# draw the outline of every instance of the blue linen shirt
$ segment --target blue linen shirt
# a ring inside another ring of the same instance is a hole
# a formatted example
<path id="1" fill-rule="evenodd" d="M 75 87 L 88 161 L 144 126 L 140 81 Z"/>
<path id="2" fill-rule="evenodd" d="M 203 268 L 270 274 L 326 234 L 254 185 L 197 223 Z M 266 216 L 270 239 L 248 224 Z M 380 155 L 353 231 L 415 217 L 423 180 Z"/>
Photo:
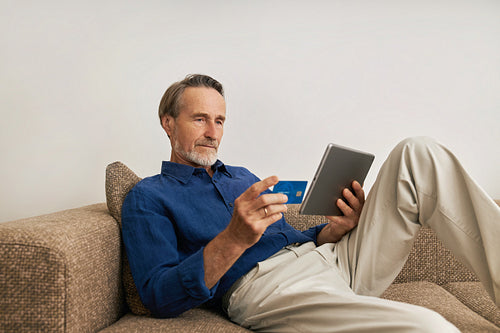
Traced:
<path id="1" fill-rule="evenodd" d="M 203 252 L 205 245 L 226 228 L 232 217 L 235 199 L 259 179 L 245 168 L 224 165 L 220 160 L 211 167 L 214 173 L 211 178 L 205 169 L 163 161 L 161 174 L 143 179 L 128 194 L 122 206 L 122 228 L 123 240 L 132 274 L 143 304 L 157 317 L 174 317 L 185 311 L 205 303 L 214 306 L 220 306 L 220 299 L 235 281 L 255 266 L 258 262 L 266 259 L 287 245 L 295 243 L 316 242 L 316 237 L 323 225 L 301 232 L 286 223 L 284 218 L 269 226 L 259 241 L 245 252 L 213 288 L 207 289 L 204 280 L 204 265 Z"/>

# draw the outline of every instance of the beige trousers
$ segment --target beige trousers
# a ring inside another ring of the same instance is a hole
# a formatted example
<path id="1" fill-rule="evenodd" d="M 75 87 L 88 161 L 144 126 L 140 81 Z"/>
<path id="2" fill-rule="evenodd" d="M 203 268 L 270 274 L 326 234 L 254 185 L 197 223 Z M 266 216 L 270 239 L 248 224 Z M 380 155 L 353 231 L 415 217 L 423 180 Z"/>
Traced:
<path id="1" fill-rule="evenodd" d="M 337 243 L 317 247 L 312 243 L 287 247 L 265 261 L 261 262 L 234 285 L 225 297 L 225 305 L 231 320 L 255 331 L 270 332 L 458 332 L 456 328 L 437 313 L 422 307 L 376 298 L 388 287 L 404 265 L 419 229 L 423 224 L 432 228 L 443 243 L 467 266 L 476 273 L 495 302 L 500 305 L 500 241 L 500 209 L 470 177 L 450 151 L 428 138 L 410 138 L 397 145 L 384 164 L 367 198 L 358 227 Z"/>

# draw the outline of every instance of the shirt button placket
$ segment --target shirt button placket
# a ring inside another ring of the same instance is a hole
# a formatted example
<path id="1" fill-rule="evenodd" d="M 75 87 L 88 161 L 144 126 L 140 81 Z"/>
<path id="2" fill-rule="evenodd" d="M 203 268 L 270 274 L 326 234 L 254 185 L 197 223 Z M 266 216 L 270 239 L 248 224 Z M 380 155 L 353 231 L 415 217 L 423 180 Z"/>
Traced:
<path id="1" fill-rule="evenodd" d="M 232 215 L 233 211 L 234 203 L 227 200 L 223 193 L 219 187 L 219 181 L 216 179 L 212 179 L 212 181 L 215 187 L 223 199 L 226 204 L 226 206 L 231 215 Z"/>

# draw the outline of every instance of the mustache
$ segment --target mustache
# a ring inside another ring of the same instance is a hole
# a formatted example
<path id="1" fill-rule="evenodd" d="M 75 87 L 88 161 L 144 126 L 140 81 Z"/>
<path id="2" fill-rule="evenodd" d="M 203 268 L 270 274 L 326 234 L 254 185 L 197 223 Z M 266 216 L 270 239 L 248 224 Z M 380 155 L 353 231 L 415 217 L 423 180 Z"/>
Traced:
<path id="1" fill-rule="evenodd" d="M 213 139 L 204 138 L 206 139 L 201 139 L 195 142 L 195 146 L 196 145 L 210 146 L 216 148 L 217 150 L 219 146 L 219 142 L 217 140 Z"/>

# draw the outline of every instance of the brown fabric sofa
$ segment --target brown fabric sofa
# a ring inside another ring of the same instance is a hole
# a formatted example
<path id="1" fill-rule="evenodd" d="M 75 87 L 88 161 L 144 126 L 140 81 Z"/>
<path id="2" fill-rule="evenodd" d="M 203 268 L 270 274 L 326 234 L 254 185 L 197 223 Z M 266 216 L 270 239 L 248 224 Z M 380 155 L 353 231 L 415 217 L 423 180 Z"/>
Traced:
<path id="1" fill-rule="evenodd" d="M 240 332 L 249 331 L 232 323 L 222 314 L 202 307 L 191 310 L 174 319 L 157 319 L 133 314 L 127 305 L 125 294 L 130 292 L 123 285 L 122 270 L 124 266 L 120 235 L 119 216 L 120 198 L 112 197 L 108 194 L 108 205 L 102 203 L 6 223 L 0 223 L 0 332 L 215 332 Z M 385 298 L 421 305 L 439 312 L 464 332 L 500 332 L 500 311 L 489 298 L 475 276 L 455 259 L 438 241 L 431 230 L 423 228 L 420 233 L 404 269 L 384 295 Z M 124 195 L 138 178 L 120 162 L 108 166 L 107 187 Z M 286 215 L 288 222 L 300 230 L 325 221 L 320 216 L 300 216 L 296 205 L 291 205 Z M 112 178 L 123 179 L 124 175 L 133 181 L 123 183 Z"/>

